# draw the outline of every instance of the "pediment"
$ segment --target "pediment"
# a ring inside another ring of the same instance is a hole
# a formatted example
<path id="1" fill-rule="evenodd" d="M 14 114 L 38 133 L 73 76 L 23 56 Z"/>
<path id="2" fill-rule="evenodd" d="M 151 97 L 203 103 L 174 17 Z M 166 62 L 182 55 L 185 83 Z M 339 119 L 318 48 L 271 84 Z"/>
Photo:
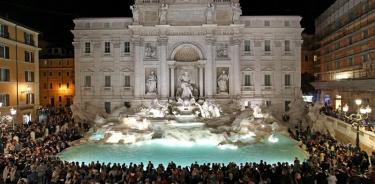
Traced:
<path id="1" fill-rule="evenodd" d="M 256 70 L 252 67 L 246 67 L 242 70 L 245 71 L 254 71 Z"/>
<path id="2" fill-rule="evenodd" d="M 110 68 L 103 68 L 99 70 L 102 72 L 114 72 L 114 70 Z"/>
<path id="3" fill-rule="evenodd" d="M 134 71 L 130 68 L 126 67 L 124 68 L 123 68 L 119 71 L 124 72 L 132 72 Z"/>
<path id="4" fill-rule="evenodd" d="M 295 67 L 289 66 L 284 66 L 282 69 L 282 71 L 295 71 Z"/>
<path id="5" fill-rule="evenodd" d="M 274 71 L 274 68 L 272 67 L 266 67 L 262 68 L 262 71 Z"/>
<path id="6" fill-rule="evenodd" d="M 93 72 L 95 71 L 89 68 L 86 68 L 80 71 L 85 72 Z"/>

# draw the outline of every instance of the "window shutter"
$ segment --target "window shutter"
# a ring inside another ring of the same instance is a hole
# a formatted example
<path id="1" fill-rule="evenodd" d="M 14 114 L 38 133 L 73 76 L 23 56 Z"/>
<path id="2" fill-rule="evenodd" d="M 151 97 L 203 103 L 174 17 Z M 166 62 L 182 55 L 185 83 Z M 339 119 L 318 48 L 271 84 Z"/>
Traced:
<path id="1" fill-rule="evenodd" d="M 10 73 L 9 69 L 6 69 L 5 72 L 6 77 L 6 81 L 10 81 Z"/>
<path id="2" fill-rule="evenodd" d="M 35 95 L 33 94 L 31 94 L 32 100 L 32 104 L 36 103 L 35 102 Z"/>
<path id="3" fill-rule="evenodd" d="M 5 57 L 3 58 L 9 59 L 9 47 L 5 46 Z"/>
<path id="4" fill-rule="evenodd" d="M 0 44 L 0 58 L 5 58 L 5 46 L 1 46 Z"/>
<path id="5" fill-rule="evenodd" d="M 26 104 L 30 104 L 30 99 L 29 101 L 30 97 L 30 94 L 26 94 Z"/>
<path id="6" fill-rule="evenodd" d="M 25 82 L 28 82 L 28 72 L 27 71 L 23 72 L 25 73 Z"/>
<path id="7" fill-rule="evenodd" d="M 31 72 L 31 82 L 34 82 L 34 72 Z"/>
<path id="8" fill-rule="evenodd" d="M 6 94 L 5 97 L 5 105 L 8 106 L 10 105 L 9 100 L 9 94 Z"/>

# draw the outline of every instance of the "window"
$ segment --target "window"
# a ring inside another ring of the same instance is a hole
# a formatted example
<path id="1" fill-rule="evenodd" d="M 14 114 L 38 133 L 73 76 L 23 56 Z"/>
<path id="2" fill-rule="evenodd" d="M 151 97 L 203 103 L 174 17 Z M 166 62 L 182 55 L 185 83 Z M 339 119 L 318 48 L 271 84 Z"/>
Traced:
<path id="1" fill-rule="evenodd" d="M 9 47 L 8 46 L 0 45 L 0 58 L 9 59 Z"/>
<path id="2" fill-rule="evenodd" d="M 364 39 L 368 37 L 368 30 L 363 30 L 362 33 L 362 38 Z"/>
<path id="3" fill-rule="evenodd" d="M 287 52 L 291 51 L 290 46 L 290 41 L 289 40 L 285 40 L 284 44 L 285 43 L 284 47 L 285 45 L 285 51 Z"/>
<path id="4" fill-rule="evenodd" d="M 130 42 L 124 42 L 124 53 L 128 55 L 129 53 L 130 55 Z"/>
<path id="5" fill-rule="evenodd" d="M 105 105 L 104 103 L 106 113 L 111 113 L 111 102 L 105 102 Z"/>
<path id="6" fill-rule="evenodd" d="M 49 72 L 49 75 L 52 76 L 52 72 Z"/>
<path id="7" fill-rule="evenodd" d="M 309 57 L 306 53 L 304 57 L 305 62 L 308 62 L 309 61 Z"/>
<path id="8" fill-rule="evenodd" d="M 0 103 L 2 103 L 2 106 L 9 106 L 9 94 L 0 94 Z"/>
<path id="9" fill-rule="evenodd" d="M 335 63 L 335 69 L 339 69 L 340 67 L 340 61 L 338 59 Z"/>
<path id="10" fill-rule="evenodd" d="M 25 62 L 35 63 L 34 62 L 33 52 L 27 51 L 25 51 Z"/>
<path id="11" fill-rule="evenodd" d="M 68 90 L 69 87 L 69 82 L 66 84 Z"/>
<path id="12" fill-rule="evenodd" d="M 264 76 L 264 85 L 267 86 L 271 86 L 271 75 L 267 74 Z"/>
<path id="13" fill-rule="evenodd" d="M 265 27 L 269 27 L 270 25 L 270 21 L 266 20 L 265 22 L 264 20 L 264 25 Z"/>
<path id="14" fill-rule="evenodd" d="M 58 76 L 61 76 L 61 72 L 58 72 Z"/>
<path id="15" fill-rule="evenodd" d="M 285 86 L 291 86 L 291 75 L 289 74 L 285 74 L 284 81 L 285 79 L 284 84 L 285 82 Z"/>
<path id="16" fill-rule="evenodd" d="M 251 75 L 247 74 L 245 76 L 245 84 L 243 85 L 247 86 L 251 86 Z"/>
<path id="17" fill-rule="evenodd" d="M 59 103 L 60 102 L 62 101 L 62 97 L 60 95 L 58 98 Z"/>
<path id="18" fill-rule="evenodd" d="M 46 77 L 47 73 L 45 72 L 43 72 L 43 76 Z"/>
<path id="19" fill-rule="evenodd" d="M 50 83 L 50 89 L 53 89 L 53 85 L 54 84 Z"/>
<path id="20" fill-rule="evenodd" d="M 25 71 L 25 82 L 34 82 L 34 72 L 30 71 Z"/>
<path id="21" fill-rule="evenodd" d="M 266 106 L 269 107 L 272 105 L 271 101 L 267 100 L 266 102 Z"/>
<path id="22" fill-rule="evenodd" d="M 0 81 L 4 82 L 6 81 L 10 81 L 10 74 L 9 69 L 1 68 L 0 69 Z"/>
<path id="23" fill-rule="evenodd" d="M 68 71 L 66 75 L 69 76 L 70 74 Z"/>
<path id="24" fill-rule="evenodd" d="M 34 45 L 34 42 L 33 35 L 29 33 L 24 32 L 24 41 L 25 43 L 30 45 Z"/>
<path id="25" fill-rule="evenodd" d="M 110 42 L 105 42 L 105 46 L 104 51 L 106 53 L 110 53 L 111 51 L 110 46 Z"/>
<path id="26" fill-rule="evenodd" d="M 288 21 L 284 21 L 284 26 L 286 27 L 290 27 L 290 22 Z"/>
<path id="27" fill-rule="evenodd" d="M 85 51 L 84 49 L 85 53 L 91 53 L 91 46 L 90 42 L 85 42 Z"/>
<path id="28" fill-rule="evenodd" d="M 59 88 L 61 88 L 61 83 L 59 83 Z"/>
<path id="29" fill-rule="evenodd" d="M 27 94 L 26 95 L 26 104 L 34 104 L 34 102 L 35 98 L 33 93 L 29 93 Z"/>
<path id="30" fill-rule="evenodd" d="M 91 76 L 85 76 L 84 85 L 84 87 L 91 87 Z"/>
<path id="31" fill-rule="evenodd" d="M 126 87 L 130 87 L 131 86 L 130 83 L 130 76 L 129 75 L 125 75 L 124 80 L 124 86 Z"/>
<path id="32" fill-rule="evenodd" d="M 367 54 L 363 54 L 362 57 L 362 62 L 366 62 L 369 61 L 369 55 Z"/>
<path id="33" fill-rule="evenodd" d="M 353 57 L 349 57 L 348 61 L 348 65 L 351 66 L 355 65 L 354 64 L 353 61 Z"/>
<path id="34" fill-rule="evenodd" d="M 289 105 L 291 102 L 292 101 L 285 101 L 285 111 L 289 111 L 290 108 Z"/>
<path id="35" fill-rule="evenodd" d="M 251 41 L 249 40 L 245 40 L 244 43 L 244 52 L 248 52 L 246 53 L 251 52 Z"/>
<path id="36" fill-rule="evenodd" d="M 111 76 L 105 76 L 105 87 L 111 87 Z"/>
<path id="37" fill-rule="evenodd" d="M 269 40 L 265 40 L 265 47 L 264 48 L 266 52 L 270 52 L 271 50 L 271 41 Z"/>
<path id="38" fill-rule="evenodd" d="M 4 25 L 0 24 L 0 37 L 9 38 L 8 26 L 6 25 Z"/>
<path id="39" fill-rule="evenodd" d="M 348 39 L 349 44 L 352 44 L 353 40 L 352 36 L 349 36 Z"/>
<path id="40" fill-rule="evenodd" d="M 335 45 L 335 49 L 339 49 L 340 47 L 340 42 L 337 42 Z"/>

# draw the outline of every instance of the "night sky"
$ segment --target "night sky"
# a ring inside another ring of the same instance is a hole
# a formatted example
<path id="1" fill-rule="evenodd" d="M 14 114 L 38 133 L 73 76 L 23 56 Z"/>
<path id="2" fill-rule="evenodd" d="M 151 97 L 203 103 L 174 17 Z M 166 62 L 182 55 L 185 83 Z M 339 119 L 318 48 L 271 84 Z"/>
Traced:
<path id="1" fill-rule="evenodd" d="M 70 44 L 73 39 L 73 35 L 69 31 L 75 27 L 72 20 L 79 17 L 127 17 L 131 16 L 131 12 L 129 6 L 133 4 L 133 0 L 109 0 L 105 1 L 89 0 L 8 0 L 0 0 L 0 16 L 5 17 L 18 22 L 31 28 L 38 30 L 41 34 L 40 38 L 53 43 Z M 302 25 L 307 33 L 314 33 L 314 19 L 332 4 L 336 0 L 240 0 L 244 15 L 298 15 L 303 16 Z"/>

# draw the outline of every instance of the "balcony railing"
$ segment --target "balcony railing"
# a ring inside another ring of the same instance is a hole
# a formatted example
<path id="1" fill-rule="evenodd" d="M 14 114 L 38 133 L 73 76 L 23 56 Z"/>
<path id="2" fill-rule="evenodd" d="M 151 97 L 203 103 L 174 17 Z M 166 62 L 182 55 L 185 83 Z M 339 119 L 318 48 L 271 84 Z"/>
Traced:
<path id="1" fill-rule="evenodd" d="M 24 43 L 28 45 L 35 46 L 35 41 L 33 40 L 25 40 Z"/>
<path id="2" fill-rule="evenodd" d="M 9 39 L 9 35 L 10 36 L 8 32 L 0 32 L 0 37 Z"/>

